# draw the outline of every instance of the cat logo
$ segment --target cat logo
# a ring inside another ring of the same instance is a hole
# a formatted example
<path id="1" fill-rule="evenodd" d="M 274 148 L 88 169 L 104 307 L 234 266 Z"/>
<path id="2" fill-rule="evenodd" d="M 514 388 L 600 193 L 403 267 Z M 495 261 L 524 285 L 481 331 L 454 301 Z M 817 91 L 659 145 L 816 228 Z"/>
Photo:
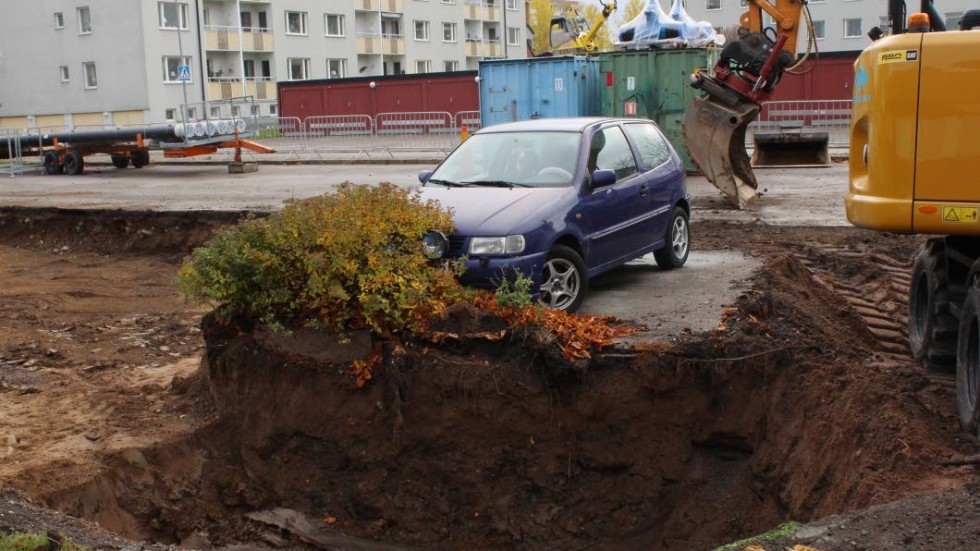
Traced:
<path id="1" fill-rule="evenodd" d="M 918 51 L 913 49 L 914 50 L 889 51 L 880 53 L 878 59 L 880 64 L 910 61 L 917 61 L 918 57 Z"/>

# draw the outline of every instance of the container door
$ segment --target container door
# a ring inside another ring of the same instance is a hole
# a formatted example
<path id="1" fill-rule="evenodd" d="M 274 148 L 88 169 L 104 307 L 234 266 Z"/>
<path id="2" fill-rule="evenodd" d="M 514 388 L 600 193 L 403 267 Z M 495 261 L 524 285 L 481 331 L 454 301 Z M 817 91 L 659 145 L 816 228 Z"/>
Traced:
<path id="1" fill-rule="evenodd" d="M 480 67 L 480 106 L 482 123 L 484 127 L 502 123 L 523 120 L 520 115 L 521 104 L 527 101 L 521 99 L 521 93 L 527 90 L 523 87 L 527 81 L 522 76 L 526 71 L 525 63 L 503 62 L 481 62 Z"/>

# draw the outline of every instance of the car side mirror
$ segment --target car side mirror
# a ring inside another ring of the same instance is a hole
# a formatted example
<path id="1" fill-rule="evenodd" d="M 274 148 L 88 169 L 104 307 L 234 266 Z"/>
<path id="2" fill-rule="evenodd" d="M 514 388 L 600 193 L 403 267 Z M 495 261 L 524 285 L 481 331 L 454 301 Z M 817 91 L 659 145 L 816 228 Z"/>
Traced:
<path id="1" fill-rule="evenodd" d="M 615 184 L 617 179 L 615 171 L 611 169 L 597 169 L 592 173 L 591 182 L 591 189 L 593 190 Z"/>
<path id="2" fill-rule="evenodd" d="M 434 172 L 431 170 L 421 170 L 418 176 L 419 181 L 423 184 L 425 184 Z"/>

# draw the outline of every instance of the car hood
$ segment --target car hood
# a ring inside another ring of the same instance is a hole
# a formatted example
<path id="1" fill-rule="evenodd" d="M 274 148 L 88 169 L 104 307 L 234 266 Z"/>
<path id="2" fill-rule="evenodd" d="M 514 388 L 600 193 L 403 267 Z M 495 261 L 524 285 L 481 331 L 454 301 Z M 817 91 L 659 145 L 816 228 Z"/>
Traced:
<path id="1" fill-rule="evenodd" d="M 549 188 L 498 188 L 488 187 L 448 188 L 434 184 L 420 188 L 422 199 L 438 201 L 442 207 L 452 210 L 457 234 L 467 236 L 490 236 L 522 233 L 558 215 L 563 218 L 563 211 L 577 192 L 574 187 Z"/>

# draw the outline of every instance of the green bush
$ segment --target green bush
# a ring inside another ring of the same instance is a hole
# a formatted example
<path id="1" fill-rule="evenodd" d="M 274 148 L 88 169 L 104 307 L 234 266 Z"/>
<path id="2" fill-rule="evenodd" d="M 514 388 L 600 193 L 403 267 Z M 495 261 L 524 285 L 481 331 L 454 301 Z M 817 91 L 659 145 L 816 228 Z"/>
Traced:
<path id="1" fill-rule="evenodd" d="M 420 239 L 428 229 L 451 233 L 452 214 L 388 183 L 377 187 L 344 185 L 336 193 L 293 202 L 266 219 L 249 219 L 220 231 L 204 246 L 194 251 L 179 271 L 180 289 L 194 301 L 215 306 L 222 317 L 244 316 L 278 327 L 314 326 L 338 333 L 368 328 L 383 336 L 423 331 L 430 320 L 442 314 L 448 306 L 460 299 L 463 291 L 449 266 L 435 264 L 423 256 Z"/>

